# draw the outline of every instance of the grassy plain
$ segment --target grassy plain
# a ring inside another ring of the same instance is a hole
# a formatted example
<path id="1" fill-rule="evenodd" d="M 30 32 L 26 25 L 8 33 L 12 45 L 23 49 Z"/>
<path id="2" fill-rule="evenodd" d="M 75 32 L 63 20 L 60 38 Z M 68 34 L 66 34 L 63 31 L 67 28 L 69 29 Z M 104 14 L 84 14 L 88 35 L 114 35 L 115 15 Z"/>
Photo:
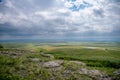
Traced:
<path id="1" fill-rule="evenodd" d="M 113 75 L 113 72 L 116 70 L 120 69 L 120 43 L 110 42 L 93 42 L 95 43 L 90 42 L 86 42 L 78 43 L 71 42 L 69 43 L 0 43 L 5 47 L 0 49 L 0 80 L 97 80 L 98 78 L 91 77 L 85 74 L 79 74 L 78 69 L 79 67 L 83 68 L 83 67 L 89 70 L 90 69 L 95 69 L 99 70 L 104 73 L 110 77 L 115 80 L 119 80 L 120 77 Z M 55 71 L 50 70 L 52 69 L 45 68 L 40 65 L 41 64 L 48 61 L 52 61 L 50 60 L 64 60 L 64 63 L 62 64 L 63 68 L 61 70 Z M 82 62 L 86 64 L 86 66 L 83 66 L 76 64 L 69 63 L 69 61 L 78 61 Z M 75 71 L 74 74 L 72 72 L 68 74 L 65 79 L 64 77 L 66 74 L 63 72 L 67 70 L 65 69 L 69 69 Z M 54 59 L 41 55 L 41 53 L 54 55 L 52 56 L 56 57 Z M 35 61 L 33 59 L 39 59 Z M 63 73 L 65 74 L 64 76 Z"/>

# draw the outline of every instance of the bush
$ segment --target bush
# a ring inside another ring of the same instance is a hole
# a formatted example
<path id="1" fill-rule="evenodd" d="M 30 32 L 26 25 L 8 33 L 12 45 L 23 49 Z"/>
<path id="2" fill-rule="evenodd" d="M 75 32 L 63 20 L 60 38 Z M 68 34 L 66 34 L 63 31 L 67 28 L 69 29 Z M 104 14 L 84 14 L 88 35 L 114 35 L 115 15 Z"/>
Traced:
<path id="1" fill-rule="evenodd" d="M 1 45 L 0 43 L 0 48 L 5 48 Z"/>
<path id="2" fill-rule="evenodd" d="M 98 67 L 105 67 L 116 68 L 116 69 L 120 68 L 120 62 L 118 61 L 106 61 L 102 60 L 104 61 L 100 60 L 83 60 L 86 62 L 87 66 Z"/>

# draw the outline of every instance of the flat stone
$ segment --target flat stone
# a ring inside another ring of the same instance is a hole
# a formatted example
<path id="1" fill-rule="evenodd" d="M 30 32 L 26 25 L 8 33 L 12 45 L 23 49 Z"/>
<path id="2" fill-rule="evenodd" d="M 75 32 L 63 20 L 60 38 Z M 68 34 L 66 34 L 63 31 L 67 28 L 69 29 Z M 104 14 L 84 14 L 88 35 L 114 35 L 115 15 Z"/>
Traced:
<path id="1" fill-rule="evenodd" d="M 80 68 L 79 71 L 80 74 L 84 74 L 92 77 L 95 76 L 103 77 L 103 74 L 98 70 L 89 70 L 85 68 Z"/>
<path id="2" fill-rule="evenodd" d="M 53 60 L 55 61 L 50 61 L 43 63 L 43 67 L 52 68 L 56 67 L 60 67 L 63 62 L 62 60 Z"/>

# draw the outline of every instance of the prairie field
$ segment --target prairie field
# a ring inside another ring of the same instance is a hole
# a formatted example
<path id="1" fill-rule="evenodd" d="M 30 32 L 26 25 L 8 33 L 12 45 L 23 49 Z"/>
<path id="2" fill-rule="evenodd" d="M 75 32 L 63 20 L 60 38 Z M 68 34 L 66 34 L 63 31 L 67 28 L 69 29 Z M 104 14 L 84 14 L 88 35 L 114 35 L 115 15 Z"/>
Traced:
<path id="1" fill-rule="evenodd" d="M 68 42 L 66 43 L 1 43 L 0 54 L 0 80 L 120 80 L 120 43 L 110 42 Z"/>

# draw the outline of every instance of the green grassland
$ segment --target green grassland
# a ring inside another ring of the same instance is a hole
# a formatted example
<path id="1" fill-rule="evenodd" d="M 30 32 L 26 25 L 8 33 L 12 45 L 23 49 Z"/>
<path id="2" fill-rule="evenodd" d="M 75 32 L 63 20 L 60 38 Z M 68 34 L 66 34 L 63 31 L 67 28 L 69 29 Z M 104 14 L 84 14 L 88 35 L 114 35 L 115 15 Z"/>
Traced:
<path id="1" fill-rule="evenodd" d="M 112 73 L 116 70 L 120 69 L 120 43 L 108 42 L 86 42 L 78 43 L 71 42 L 67 43 L 1 43 L 2 46 L 4 46 L 0 48 L 0 80 L 100 80 L 99 77 L 100 76 L 92 75 L 93 76 L 86 74 L 80 74 L 80 72 L 79 70 L 84 68 L 88 70 L 89 73 L 90 71 L 91 70 L 98 70 L 105 74 L 105 75 L 108 79 L 110 77 L 111 80 L 119 80 L 120 78 L 120 73 L 119 75 L 115 75 Z M 49 61 L 54 61 L 56 60 L 62 60 L 64 61 L 61 65 L 60 67 L 62 67 L 60 70 L 48 68 L 43 67 L 42 64 Z M 86 64 L 86 66 L 81 65 L 70 62 L 71 61 L 77 61 L 82 62 Z M 49 54 L 54 56 L 56 58 L 51 58 L 47 56 L 42 55 L 45 54 Z M 69 73 L 64 72 L 66 71 L 69 71 Z"/>
<path id="2" fill-rule="evenodd" d="M 62 49 L 57 49 L 50 51 L 49 51 L 46 53 L 52 54 L 58 59 L 73 60 L 78 60 L 83 61 L 87 63 L 88 63 L 89 66 L 95 66 L 106 67 L 110 67 L 119 68 L 120 66 L 119 61 L 120 63 L 120 51 L 114 50 L 105 50 L 91 49 L 83 49 L 85 48 L 80 49 L 68 48 L 60 48 Z"/>

